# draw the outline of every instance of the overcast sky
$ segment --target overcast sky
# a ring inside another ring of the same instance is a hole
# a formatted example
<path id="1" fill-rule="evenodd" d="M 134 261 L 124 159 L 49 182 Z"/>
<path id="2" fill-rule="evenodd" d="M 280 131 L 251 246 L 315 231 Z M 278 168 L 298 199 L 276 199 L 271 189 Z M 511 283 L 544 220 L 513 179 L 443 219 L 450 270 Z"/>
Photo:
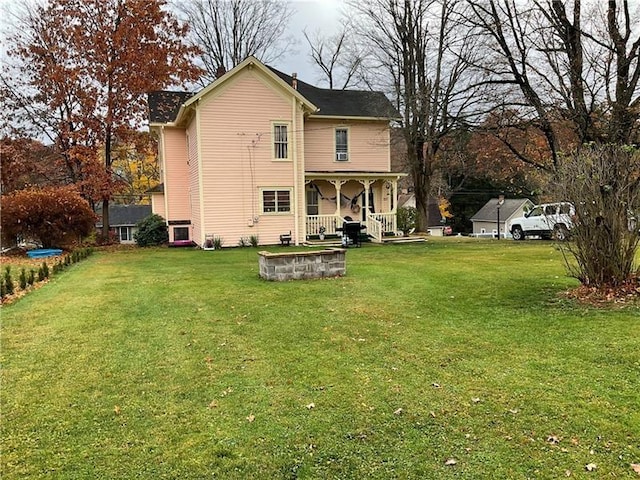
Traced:
<path id="1" fill-rule="evenodd" d="M 296 72 L 301 80 L 319 86 L 327 86 L 321 82 L 323 78 L 318 68 L 314 68 L 309 56 L 309 49 L 302 32 L 306 28 L 310 35 L 319 30 L 322 35 L 331 35 L 337 30 L 344 5 L 344 0 L 290 0 L 294 13 L 289 24 L 289 35 L 295 39 L 295 45 L 292 52 L 272 63 L 272 66 L 288 74 Z M 13 21 L 12 16 L 21 10 L 21 5 L 32 0 L 0 0 L 0 33 L 6 34 L 8 28 Z M 4 48 L 0 48 L 0 60 L 4 59 Z"/>
<path id="2" fill-rule="evenodd" d="M 296 41 L 295 51 L 274 62 L 272 66 L 288 74 L 295 72 L 298 74 L 298 78 L 308 83 L 327 87 L 321 83 L 322 76 L 319 69 L 313 67 L 309 55 L 309 49 L 302 32 L 306 27 L 308 34 L 313 34 L 318 30 L 324 35 L 332 35 L 338 28 L 344 4 L 343 0 L 291 0 L 292 6 L 295 12 L 289 23 L 289 32 Z"/>

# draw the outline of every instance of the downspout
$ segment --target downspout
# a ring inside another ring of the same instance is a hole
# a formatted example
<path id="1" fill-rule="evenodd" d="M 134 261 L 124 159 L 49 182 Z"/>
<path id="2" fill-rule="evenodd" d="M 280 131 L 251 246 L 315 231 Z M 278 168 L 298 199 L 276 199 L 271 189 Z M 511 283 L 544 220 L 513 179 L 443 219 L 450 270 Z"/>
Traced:
<path id="1" fill-rule="evenodd" d="M 199 192 L 200 214 L 200 241 L 199 245 L 202 247 L 205 241 L 204 208 L 204 199 L 203 176 L 203 161 L 201 151 L 202 151 L 201 140 L 201 122 L 199 104 L 201 99 L 198 99 L 195 106 L 196 118 L 197 149 L 198 171 L 198 184 Z"/>
<path id="2" fill-rule="evenodd" d="M 298 183 L 298 167 L 297 160 L 298 162 L 297 141 L 297 101 L 294 96 L 292 99 L 292 128 L 293 166 L 294 183 L 293 194 L 294 200 L 293 204 L 294 208 L 294 243 L 297 247 L 299 244 L 299 220 L 298 216 L 299 214 Z"/>
<path id="3" fill-rule="evenodd" d="M 164 125 L 160 127 L 161 140 L 160 145 L 161 150 L 163 183 L 164 187 L 163 198 L 164 204 L 165 222 L 168 227 L 169 219 L 169 211 L 168 194 L 167 171 L 166 153 L 165 134 L 165 127 Z"/>

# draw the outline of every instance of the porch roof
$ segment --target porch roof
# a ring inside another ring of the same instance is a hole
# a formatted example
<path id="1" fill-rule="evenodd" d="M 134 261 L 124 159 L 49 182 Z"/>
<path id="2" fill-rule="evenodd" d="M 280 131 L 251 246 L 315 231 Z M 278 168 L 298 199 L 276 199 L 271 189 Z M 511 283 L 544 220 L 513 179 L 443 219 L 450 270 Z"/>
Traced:
<path id="1" fill-rule="evenodd" d="M 305 179 L 310 180 L 338 180 L 342 179 L 355 180 L 374 179 L 397 180 L 408 175 L 406 173 L 390 172 L 305 172 Z"/>

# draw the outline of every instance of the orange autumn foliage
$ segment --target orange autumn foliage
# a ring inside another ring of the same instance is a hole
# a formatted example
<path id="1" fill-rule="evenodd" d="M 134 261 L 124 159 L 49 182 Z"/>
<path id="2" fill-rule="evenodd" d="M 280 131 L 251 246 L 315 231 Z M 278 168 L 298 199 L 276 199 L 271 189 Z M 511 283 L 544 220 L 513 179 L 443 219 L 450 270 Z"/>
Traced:
<path id="1" fill-rule="evenodd" d="M 38 239 L 44 247 L 61 246 L 65 243 L 87 235 L 92 231 L 96 220 L 96 216 L 86 200 L 82 198 L 73 185 L 64 187 L 32 187 L 7 194 L 2 196 L 1 203 L 2 214 L 1 219 L 1 224 L 3 236 L 14 239 L 19 235 L 28 239 Z"/>

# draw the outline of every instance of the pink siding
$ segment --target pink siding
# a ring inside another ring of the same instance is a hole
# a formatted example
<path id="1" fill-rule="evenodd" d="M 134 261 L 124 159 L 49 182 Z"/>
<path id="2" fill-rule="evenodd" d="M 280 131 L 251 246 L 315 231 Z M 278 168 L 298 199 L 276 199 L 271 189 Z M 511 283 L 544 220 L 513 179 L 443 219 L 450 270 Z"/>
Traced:
<path id="1" fill-rule="evenodd" d="M 164 138 L 164 147 L 163 156 L 165 175 L 165 194 L 168 201 L 167 210 L 164 214 L 167 221 L 186 220 L 191 219 L 191 215 L 188 192 L 188 173 L 186 139 L 184 130 L 177 128 L 169 128 L 165 127 L 163 132 Z M 169 239 L 173 242 L 173 230 L 170 226 L 169 231 Z"/>
<path id="2" fill-rule="evenodd" d="M 151 197 L 152 213 L 159 215 L 166 219 L 165 204 L 165 198 L 164 194 L 152 194 Z"/>
<path id="3" fill-rule="evenodd" d="M 292 97 L 281 94 L 279 87 L 274 87 L 258 69 L 245 69 L 229 82 L 203 99 L 200 106 L 201 130 L 200 148 L 202 165 L 204 223 L 203 234 L 221 236 L 225 246 L 236 245 L 241 237 L 258 236 L 261 244 L 277 243 L 280 234 L 294 229 L 293 211 L 289 214 L 265 215 L 261 214 L 260 188 L 271 187 L 294 188 L 293 160 L 273 160 L 272 121 L 288 122 L 289 126 L 289 148 L 292 149 Z"/>
<path id="4" fill-rule="evenodd" d="M 192 224 L 191 239 L 201 246 L 204 241 L 204 232 L 202 231 L 201 220 L 200 188 L 199 179 L 198 137 L 197 127 L 197 123 L 194 119 L 186 130 L 188 153 L 189 198 L 191 209 L 191 220 Z"/>
<path id="5" fill-rule="evenodd" d="M 353 171 L 390 172 L 389 126 L 387 121 L 365 121 L 349 120 L 345 121 L 326 119 L 315 119 L 311 117 L 305 121 L 305 163 L 307 171 Z M 342 162 L 335 161 L 335 127 L 346 127 L 349 131 L 349 160 Z"/>

